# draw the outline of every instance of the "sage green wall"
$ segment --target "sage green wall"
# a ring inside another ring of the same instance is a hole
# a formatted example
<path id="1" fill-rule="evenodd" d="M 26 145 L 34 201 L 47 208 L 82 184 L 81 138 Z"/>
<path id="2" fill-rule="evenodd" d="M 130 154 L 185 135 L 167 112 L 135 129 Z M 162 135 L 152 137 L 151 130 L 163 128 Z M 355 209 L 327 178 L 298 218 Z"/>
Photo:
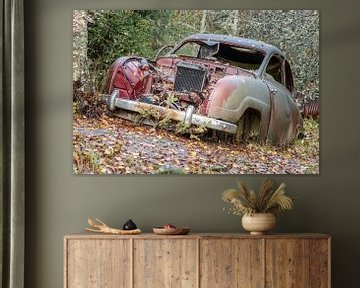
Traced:
<path id="1" fill-rule="evenodd" d="M 320 176 L 276 176 L 272 177 L 278 184 L 282 181 L 286 182 L 290 194 L 297 195 L 296 209 L 279 220 L 278 232 L 323 232 L 333 236 L 333 287 L 358 287 L 360 231 L 359 214 L 360 192 L 360 161 L 359 112 L 360 107 L 359 82 L 360 23 L 357 17 L 359 5 L 355 6 L 356 1 L 262 1 L 249 0 L 237 1 L 157 1 L 153 0 L 111 1 L 80 0 L 76 1 L 35 0 L 25 1 L 26 63 L 26 101 L 27 105 L 26 126 L 27 135 L 26 210 L 26 287 L 41 288 L 63 288 L 63 234 L 83 231 L 88 216 L 98 217 L 115 226 L 119 226 L 130 217 L 145 231 L 149 231 L 152 226 L 170 222 L 180 225 L 190 225 L 195 232 L 240 232 L 240 218 L 229 215 L 222 210 L 224 205 L 220 199 L 220 192 L 234 184 L 237 176 L 78 176 L 72 175 L 72 9 L 140 8 L 255 9 L 320 9 L 321 25 L 321 153 Z M 256 186 L 262 176 L 240 176 L 250 185 Z"/>

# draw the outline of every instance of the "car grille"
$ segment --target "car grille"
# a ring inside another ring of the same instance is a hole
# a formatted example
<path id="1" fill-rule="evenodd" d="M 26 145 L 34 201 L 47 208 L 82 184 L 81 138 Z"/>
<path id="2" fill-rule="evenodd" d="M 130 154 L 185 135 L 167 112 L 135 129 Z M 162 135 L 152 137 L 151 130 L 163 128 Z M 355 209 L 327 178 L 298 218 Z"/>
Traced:
<path id="1" fill-rule="evenodd" d="M 177 63 L 177 72 L 175 77 L 174 90 L 177 91 L 186 91 L 190 92 L 195 90 L 196 91 L 202 91 L 205 82 L 206 74 L 206 68 L 198 65 L 182 62 Z"/>

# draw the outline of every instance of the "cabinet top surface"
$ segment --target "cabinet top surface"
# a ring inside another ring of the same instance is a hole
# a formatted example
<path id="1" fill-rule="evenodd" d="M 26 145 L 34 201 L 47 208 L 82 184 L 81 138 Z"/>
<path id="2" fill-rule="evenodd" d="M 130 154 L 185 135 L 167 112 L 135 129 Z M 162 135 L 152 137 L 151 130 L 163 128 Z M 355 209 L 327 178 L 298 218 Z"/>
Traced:
<path id="1" fill-rule="evenodd" d="M 85 232 L 83 233 L 71 234 L 63 236 L 66 239 L 165 239 L 163 238 L 170 239 L 172 238 L 177 239 L 214 239 L 212 238 L 219 239 L 310 239 L 328 239 L 331 237 L 328 235 L 317 233 L 297 233 L 275 234 L 257 235 L 253 235 L 242 233 L 190 233 L 187 235 L 157 235 L 153 233 L 144 233 L 136 235 L 113 235 L 97 233 L 89 233 Z"/>

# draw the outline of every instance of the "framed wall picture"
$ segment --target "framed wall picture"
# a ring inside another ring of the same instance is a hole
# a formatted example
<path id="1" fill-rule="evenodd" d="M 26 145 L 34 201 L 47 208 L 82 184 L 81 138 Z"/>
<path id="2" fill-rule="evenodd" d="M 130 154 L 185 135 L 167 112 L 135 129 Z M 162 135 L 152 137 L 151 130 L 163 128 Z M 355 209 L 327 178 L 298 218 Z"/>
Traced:
<path id="1" fill-rule="evenodd" d="M 314 10 L 73 10 L 73 173 L 78 174 L 319 174 L 319 12 Z"/>

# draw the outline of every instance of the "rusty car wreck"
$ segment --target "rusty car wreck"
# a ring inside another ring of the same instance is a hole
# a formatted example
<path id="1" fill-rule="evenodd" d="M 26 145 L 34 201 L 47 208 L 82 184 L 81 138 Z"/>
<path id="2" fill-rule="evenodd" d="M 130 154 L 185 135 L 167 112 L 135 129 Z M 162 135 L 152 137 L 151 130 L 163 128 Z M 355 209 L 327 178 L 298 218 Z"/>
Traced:
<path id="1" fill-rule="evenodd" d="M 143 57 L 129 56 L 119 58 L 113 63 L 108 72 L 105 87 L 106 92 L 109 97 L 108 106 L 110 110 L 121 111 L 123 116 L 127 118 L 146 109 L 151 109 L 174 121 L 182 122 L 187 125 L 194 125 L 203 126 L 210 130 L 222 131 L 235 135 L 236 139 L 247 139 L 254 134 L 261 143 L 267 141 L 275 145 L 283 145 L 291 143 L 302 130 L 302 120 L 298 107 L 293 98 L 296 93 L 294 89 L 293 78 L 290 66 L 283 53 L 277 48 L 271 45 L 254 40 L 215 34 L 195 34 L 184 39 L 163 56 L 164 50 L 160 50 L 155 60 L 151 61 Z"/>

